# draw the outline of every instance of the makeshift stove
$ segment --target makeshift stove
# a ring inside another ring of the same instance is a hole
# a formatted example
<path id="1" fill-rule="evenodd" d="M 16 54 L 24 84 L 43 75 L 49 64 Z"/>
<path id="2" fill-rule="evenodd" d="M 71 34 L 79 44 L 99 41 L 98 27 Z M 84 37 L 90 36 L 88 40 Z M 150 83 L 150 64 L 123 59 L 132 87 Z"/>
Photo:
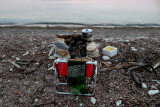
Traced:
<path id="1" fill-rule="evenodd" d="M 83 95 L 87 95 L 89 96 L 94 95 L 95 91 L 97 75 L 97 61 L 89 61 L 85 59 L 86 56 L 95 57 L 99 57 L 99 52 L 97 46 L 93 41 L 92 43 L 92 30 L 90 29 L 83 29 L 82 31 L 82 35 L 78 34 L 75 33 L 71 35 L 69 34 L 61 34 L 57 35 L 56 34 L 57 40 L 55 43 L 55 51 L 56 55 L 58 58 L 54 61 L 55 71 L 55 83 L 54 81 L 55 87 L 55 92 L 59 94 L 66 94 Z M 58 90 L 58 86 L 62 88 L 62 84 L 63 86 L 67 86 L 67 88 L 63 88 L 61 91 Z"/>

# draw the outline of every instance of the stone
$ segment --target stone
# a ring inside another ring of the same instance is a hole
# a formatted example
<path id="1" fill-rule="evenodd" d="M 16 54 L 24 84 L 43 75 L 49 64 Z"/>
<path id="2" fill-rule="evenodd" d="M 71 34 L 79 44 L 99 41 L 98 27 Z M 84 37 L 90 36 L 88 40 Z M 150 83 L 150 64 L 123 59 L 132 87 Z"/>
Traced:
<path id="1" fill-rule="evenodd" d="M 116 103 L 116 106 L 120 106 L 122 104 L 122 100 L 118 100 Z"/>
<path id="2" fill-rule="evenodd" d="M 142 88 L 147 88 L 147 85 L 144 83 L 142 83 Z"/>
<path id="3" fill-rule="evenodd" d="M 65 57 L 63 58 L 65 59 L 70 59 L 72 57 L 69 55 Z"/>
<path id="4" fill-rule="evenodd" d="M 149 90 L 148 93 L 150 95 L 154 95 L 159 93 L 160 91 L 158 90 Z"/>
<path id="5" fill-rule="evenodd" d="M 28 85 L 29 83 L 29 81 L 24 81 L 23 83 L 24 85 Z"/>
<path id="6" fill-rule="evenodd" d="M 78 104 L 81 106 L 79 107 L 83 106 L 83 103 Z"/>
<path id="7" fill-rule="evenodd" d="M 15 57 L 15 58 L 18 62 L 20 59 L 19 57 Z"/>
<path id="8" fill-rule="evenodd" d="M 38 99 L 35 99 L 34 102 L 38 102 Z"/>
<path id="9" fill-rule="evenodd" d="M 71 36 L 70 34 L 57 34 L 56 36 L 57 38 L 61 38 L 65 39 Z"/>
<path id="10" fill-rule="evenodd" d="M 109 60 L 111 59 L 107 56 L 102 56 L 102 58 L 104 61 Z"/>
<path id="11" fill-rule="evenodd" d="M 66 30 L 66 32 L 70 33 L 72 31 L 70 30 Z"/>
<path id="12" fill-rule="evenodd" d="M 138 50 L 134 47 L 131 47 L 131 50 L 136 52 Z"/>
<path id="13" fill-rule="evenodd" d="M 49 56 L 49 59 L 55 59 L 55 57 L 53 56 Z"/>
<path id="14" fill-rule="evenodd" d="M 5 56 L 6 55 L 1 56 L 4 58 Z"/>
<path id="15" fill-rule="evenodd" d="M 76 96 L 75 101 L 78 101 L 79 97 L 80 96 Z"/>
<path id="16" fill-rule="evenodd" d="M 51 49 L 49 51 L 48 56 L 51 56 L 53 54 L 54 48 L 55 47 L 51 47 Z"/>
<path id="17" fill-rule="evenodd" d="M 113 63 L 111 62 L 106 62 L 111 65 Z"/>
<path id="18" fill-rule="evenodd" d="M 4 63 L 8 61 L 4 60 L 2 60 L 3 63 L 4 61 Z"/>
<path id="19" fill-rule="evenodd" d="M 68 50 L 60 49 L 59 47 L 56 51 L 56 55 L 57 54 L 63 57 L 67 57 L 69 55 L 69 51 Z"/>
<path id="20" fill-rule="evenodd" d="M 37 63 L 34 64 L 39 65 L 38 61 Z"/>
<path id="21" fill-rule="evenodd" d="M 96 58 L 100 56 L 99 51 L 97 48 L 94 52 L 87 52 L 87 54 L 89 57 Z"/>
<path id="22" fill-rule="evenodd" d="M 22 55 L 25 56 L 29 54 L 29 51 L 25 51 L 27 52 Z"/>
<path id="23" fill-rule="evenodd" d="M 55 45 L 57 48 L 64 49 L 65 50 L 69 48 L 66 44 L 58 42 L 56 42 Z"/>
<path id="24" fill-rule="evenodd" d="M 13 65 L 19 69 L 21 69 L 21 67 L 19 65 L 12 61 L 10 61 Z"/>
<path id="25" fill-rule="evenodd" d="M 74 30 L 73 33 L 77 33 L 78 31 L 79 30 Z"/>
<path id="26" fill-rule="evenodd" d="M 153 89 L 157 89 L 157 87 L 155 87 L 154 85 L 150 87 Z"/>
<path id="27" fill-rule="evenodd" d="M 49 68 L 48 67 L 48 71 L 53 70 L 53 66 Z"/>
<path id="28" fill-rule="evenodd" d="M 65 43 L 65 39 L 63 38 L 57 38 L 57 42 L 64 43 Z"/>
<path id="29" fill-rule="evenodd" d="M 93 97 L 92 96 L 90 100 L 94 105 L 96 103 L 96 99 Z"/>
<path id="30" fill-rule="evenodd" d="M 52 55 L 56 58 L 61 58 L 61 56 L 57 54 Z"/>
<path id="31" fill-rule="evenodd" d="M 90 42 L 92 43 L 87 44 L 87 51 L 92 52 L 94 52 L 97 48 L 97 44 L 96 46 L 95 42 Z"/>
<path id="32" fill-rule="evenodd" d="M 10 71 L 13 72 L 13 68 L 10 68 Z"/>

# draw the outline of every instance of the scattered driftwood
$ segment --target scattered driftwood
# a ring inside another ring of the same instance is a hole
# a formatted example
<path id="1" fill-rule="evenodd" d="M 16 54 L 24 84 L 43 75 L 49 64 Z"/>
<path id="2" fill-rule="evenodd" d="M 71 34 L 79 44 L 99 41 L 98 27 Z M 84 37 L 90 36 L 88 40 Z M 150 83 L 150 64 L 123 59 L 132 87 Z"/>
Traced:
<path id="1" fill-rule="evenodd" d="M 110 67 L 104 68 L 99 71 L 102 71 L 115 70 L 124 68 L 132 66 L 143 66 L 147 65 L 143 63 L 131 62 L 127 62 L 123 64 L 118 66 Z"/>
<path id="2" fill-rule="evenodd" d="M 20 66 L 13 61 L 10 61 L 11 63 L 12 64 L 19 69 L 21 69 L 21 66 Z"/>
<path id="3" fill-rule="evenodd" d="M 31 72 L 27 72 L 26 74 L 30 74 L 36 72 L 43 64 L 43 62 L 41 63 L 33 70 Z"/>
<path id="4" fill-rule="evenodd" d="M 160 62 L 159 62 L 153 66 L 154 69 L 158 68 L 160 66 Z"/>
<path id="5" fill-rule="evenodd" d="M 91 61 L 95 61 L 93 59 L 87 56 L 85 58 Z"/>
<path id="6" fill-rule="evenodd" d="M 130 73 L 133 80 L 133 82 L 134 80 L 136 84 L 139 88 L 140 87 L 142 86 L 142 82 L 140 82 L 140 81 L 136 76 L 135 69 L 139 68 L 141 66 L 135 66 L 128 69 L 130 70 L 128 70 Z"/>
<path id="7" fill-rule="evenodd" d="M 103 64 L 109 67 L 112 66 L 110 64 L 103 62 L 102 61 Z"/>
<path id="8" fill-rule="evenodd" d="M 16 63 L 16 64 L 23 65 L 27 65 L 31 62 L 27 61 L 19 61 L 17 62 Z"/>

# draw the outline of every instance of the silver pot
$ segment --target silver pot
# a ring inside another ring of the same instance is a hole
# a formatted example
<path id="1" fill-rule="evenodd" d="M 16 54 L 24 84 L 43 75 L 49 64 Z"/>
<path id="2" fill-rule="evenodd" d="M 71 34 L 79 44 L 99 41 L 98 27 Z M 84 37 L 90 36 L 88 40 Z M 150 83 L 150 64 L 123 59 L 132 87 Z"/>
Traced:
<path id="1" fill-rule="evenodd" d="M 82 38 L 87 39 L 91 38 L 92 36 L 92 29 L 83 29 L 82 32 Z"/>

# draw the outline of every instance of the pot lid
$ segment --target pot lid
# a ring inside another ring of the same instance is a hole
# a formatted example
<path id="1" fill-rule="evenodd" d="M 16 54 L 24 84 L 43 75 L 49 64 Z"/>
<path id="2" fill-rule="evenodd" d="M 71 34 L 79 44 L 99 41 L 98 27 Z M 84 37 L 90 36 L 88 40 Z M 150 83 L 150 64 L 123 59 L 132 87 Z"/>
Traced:
<path id="1" fill-rule="evenodd" d="M 83 29 L 82 32 L 85 33 L 92 33 L 92 29 Z"/>

